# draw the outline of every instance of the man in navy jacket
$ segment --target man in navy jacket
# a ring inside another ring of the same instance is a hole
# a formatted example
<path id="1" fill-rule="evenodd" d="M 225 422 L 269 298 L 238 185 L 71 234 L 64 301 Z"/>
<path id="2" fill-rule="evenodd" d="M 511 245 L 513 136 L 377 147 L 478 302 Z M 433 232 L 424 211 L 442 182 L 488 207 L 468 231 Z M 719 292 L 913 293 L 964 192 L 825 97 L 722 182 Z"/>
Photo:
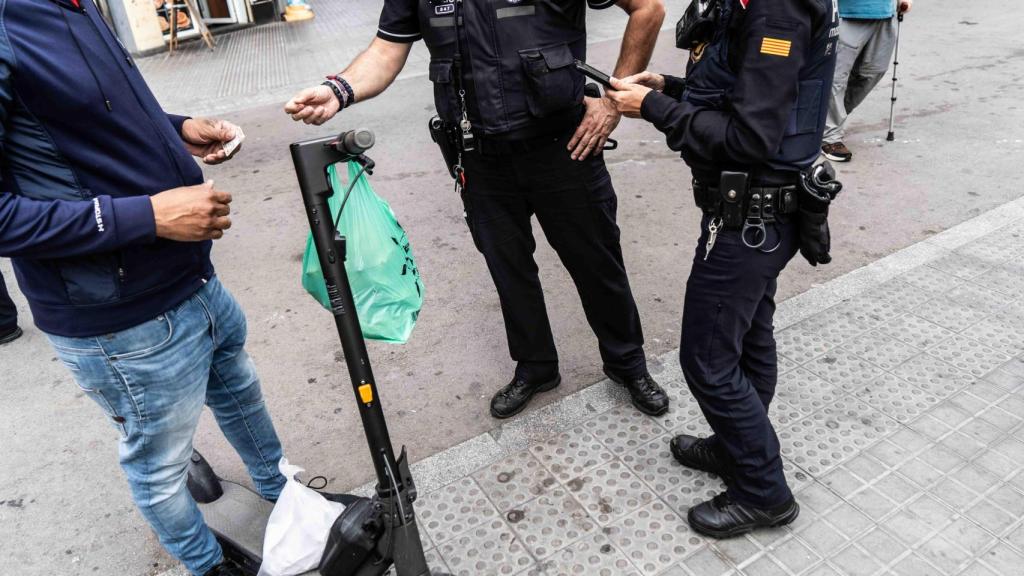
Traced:
<path id="1" fill-rule="evenodd" d="M 235 127 L 225 122 L 168 115 L 161 109 L 133 62 L 98 13 L 93 0 L 0 0 L 0 256 L 9 256 L 38 328 L 44 332 L 84 393 L 94 401 L 120 435 L 119 456 L 135 502 L 164 545 L 195 575 L 238 573 L 223 562 L 222 552 L 184 485 L 194 432 L 204 404 L 211 407 L 221 428 L 245 462 L 258 492 L 275 501 L 286 481 L 277 468 L 282 450 L 260 391 L 259 379 L 245 350 L 245 315 L 216 278 L 209 256 L 212 243 L 229 228 L 231 195 L 206 182 L 193 156 L 212 164 L 227 160 L 223 145 L 234 137 Z"/>

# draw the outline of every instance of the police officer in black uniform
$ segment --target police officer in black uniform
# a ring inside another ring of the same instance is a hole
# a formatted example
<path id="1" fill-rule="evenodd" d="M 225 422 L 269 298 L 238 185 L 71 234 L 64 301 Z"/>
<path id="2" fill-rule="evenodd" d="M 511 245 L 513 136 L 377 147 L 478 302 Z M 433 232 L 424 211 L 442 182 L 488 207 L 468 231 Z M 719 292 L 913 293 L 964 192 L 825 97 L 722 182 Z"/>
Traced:
<path id="1" fill-rule="evenodd" d="M 696 531 L 718 538 L 737 536 L 757 528 L 790 524 L 800 511 L 784 477 L 779 442 L 767 413 L 777 384 L 777 359 L 773 325 L 777 276 L 799 249 L 812 264 L 827 263 L 827 232 L 821 235 L 823 218 L 803 212 L 814 207 L 805 194 L 821 192 L 816 188 L 806 189 L 826 118 L 835 63 L 838 17 L 834 0 L 713 0 L 693 3 L 677 30 L 679 46 L 691 51 L 685 79 L 645 72 L 613 83 L 619 90 L 609 93 L 624 114 L 641 116 L 666 135 L 669 147 L 679 152 L 692 170 L 694 195 L 703 213 L 702 230 L 686 292 L 680 358 L 684 375 L 715 435 L 705 439 L 684 435 L 671 440 L 672 455 L 684 465 L 719 475 L 727 483 L 728 491 L 691 509 L 687 518 Z"/>
<path id="2" fill-rule="evenodd" d="M 616 4 L 630 15 L 616 72 L 625 75 L 645 69 L 665 14 L 661 0 L 385 0 L 377 38 L 346 70 L 319 86 L 302 92 L 286 105 L 286 112 L 307 123 L 320 124 L 348 105 L 374 97 L 391 84 L 404 65 L 413 42 L 423 38 L 430 51 L 429 79 L 434 83 L 435 102 L 443 134 L 451 134 L 457 148 L 449 166 L 457 180 L 473 241 L 485 259 L 499 294 L 511 356 L 518 363 L 513 379 L 491 401 L 491 415 L 503 419 L 522 411 L 535 393 L 555 388 L 560 382 L 557 357 L 536 264 L 531 219 L 534 215 L 577 286 L 588 320 L 597 337 L 606 374 L 628 388 L 637 409 L 655 416 L 668 410 L 668 397 L 647 371 L 640 320 L 624 267 L 616 218 L 616 195 L 600 151 L 621 117 L 609 99 L 584 97 L 585 78 L 574 66 L 574 60 L 586 58 L 586 7 L 601 9 Z"/>

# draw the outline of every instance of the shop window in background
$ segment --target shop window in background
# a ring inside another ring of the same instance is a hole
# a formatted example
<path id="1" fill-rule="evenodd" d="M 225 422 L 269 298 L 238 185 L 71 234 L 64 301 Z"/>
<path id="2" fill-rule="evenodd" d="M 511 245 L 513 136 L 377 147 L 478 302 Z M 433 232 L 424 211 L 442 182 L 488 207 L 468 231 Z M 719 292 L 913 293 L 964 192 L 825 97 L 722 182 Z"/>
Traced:
<path id="1" fill-rule="evenodd" d="M 154 0 L 161 28 L 164 34 L 169 34 L 170 28 L 170 21 L 172 4 L 167 0 Z M 176 13 L 177 27 L 179 34 L 184 31 L 193 29 L 190 16 L 186 10 L 180 9 Z"/>

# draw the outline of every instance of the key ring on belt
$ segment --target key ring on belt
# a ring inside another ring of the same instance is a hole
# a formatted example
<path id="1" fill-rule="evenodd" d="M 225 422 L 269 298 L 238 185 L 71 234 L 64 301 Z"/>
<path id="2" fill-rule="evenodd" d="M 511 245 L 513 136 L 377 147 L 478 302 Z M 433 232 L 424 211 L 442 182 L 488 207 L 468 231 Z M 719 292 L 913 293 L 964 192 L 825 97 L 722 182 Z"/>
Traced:
<path id="1" fill-rule="evenodd" d="M 767 235 L 762 214 L 761 198 L 760 194 L 755 193 L 750 196 L 747 217 L 741 230 L 741 240 L 748 248 L 755 249 L 759 249 L 764 245 Z"/>

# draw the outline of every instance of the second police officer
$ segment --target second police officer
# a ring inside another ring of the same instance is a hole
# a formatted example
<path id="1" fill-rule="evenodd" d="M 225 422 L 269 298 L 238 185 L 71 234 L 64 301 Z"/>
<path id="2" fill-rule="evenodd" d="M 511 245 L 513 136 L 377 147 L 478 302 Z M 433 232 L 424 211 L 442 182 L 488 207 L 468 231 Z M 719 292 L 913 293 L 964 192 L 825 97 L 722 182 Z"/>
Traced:
<path id="1" fill-rule="evenodd" d="M 727 486 L 727 491 L 690 509 L 688 520 L 695 530 L 714 537 L 732 537 L 760 527 L 788 525 L 800 512 L 784 475 L 779 442 L 767 412 L 776 388 L 778 369 L 773 323 L 777 277 L 798 250 L 814 265 L 828 262 L 827 204 L 840 189 L 823 167 L 814 167 L 826 118 L 835 63 L 838 17 L 834 0 L 695 0 L 677 29 L 677 44 L 690 52 L 686 79 L 646 72 L 614 83 L 618 90 L 609 93 L 625 115 L 640 115 L 665 134 L 670 148 L 679 152 L 692 171 L 695 200 L 703 213 L 702 228 L 685 297 L 680 358 L 685 378 L 714 433 L 707 440 L 685 435 L 672 439 L 671 452 L 683 465 L 721 475 Z"/>
<path id="2" fill-rule="evenodd" d="M 356 101 L 365 101 L 385 91 L 403 68 L 414 42 L 423 38 L 430 52 L 429 77 L 434 86 L 438 119 L 431 124 L 432 134 L 441 144 L 461 195 L 474 244 L 483 255 L 498 291 L 511 356 L 517 363 L 514 377 L 491 401 L 492 416 L 507 418 L 523 410 L 533 395 L 560 384 L 557 356 L 534 256 L 536 246 L 530 220 L 533 215 L 574 280 L 590 324 L 597 338 L 606 374 L 629 390 L 635 407 L 648 414 L 659 415 L 668 411 L 668 397 L 647 371 L 639 314 L 626 275 L 616 221 L 616 195 L 600 151 L 621 117 L 610 100 L 584 96 L 584 78 L 574 67 L 574 60 L 586 60 L 586 9 L 617 5 L 630 15 L 615 73 L 625 75 L 639 72 L 647 66 L 665 13 L 661 0 L 385 0 L 377 39 L 342 72 L 321 85 L 299 93 L 285 107 L 295 120 L 319 125 Z"/>

